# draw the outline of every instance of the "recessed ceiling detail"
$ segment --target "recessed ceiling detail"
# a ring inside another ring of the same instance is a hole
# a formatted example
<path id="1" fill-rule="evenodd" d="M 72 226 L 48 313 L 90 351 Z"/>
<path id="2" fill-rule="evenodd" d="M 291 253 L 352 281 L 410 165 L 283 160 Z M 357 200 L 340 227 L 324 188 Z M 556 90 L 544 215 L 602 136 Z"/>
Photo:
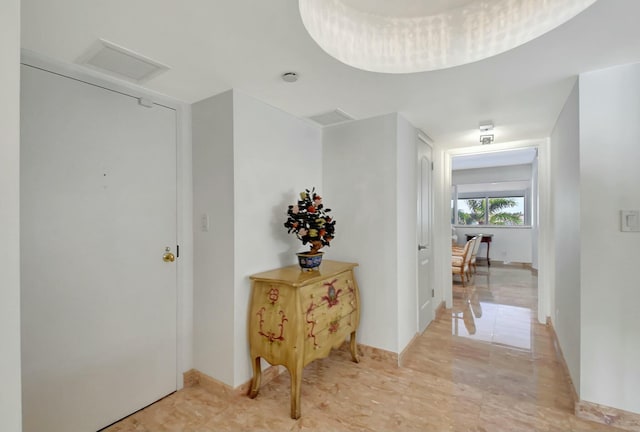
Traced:
<path id="1" fill-rule="evenodd" d="M 169 67 L 163 64 L 105 40 L 99 39 L 90 47 L 88 51 L 77 60 L 77 63 L 87 66 L 93 69 L 131 81 L 138 83 L 144 82 L 169 69 Z"/>
<path id="2" fill-rule="evenodd" d="M 310 35 L 327 53 L 346 64 L 368 71 L 391 73 L 408 73 L 441 69 L 473 62 L 493 56 L 521 45 L 563 24 L 593 4 L 595 0 L 395 0 L 299 0 L 299 8 L 303 23 Z"/>

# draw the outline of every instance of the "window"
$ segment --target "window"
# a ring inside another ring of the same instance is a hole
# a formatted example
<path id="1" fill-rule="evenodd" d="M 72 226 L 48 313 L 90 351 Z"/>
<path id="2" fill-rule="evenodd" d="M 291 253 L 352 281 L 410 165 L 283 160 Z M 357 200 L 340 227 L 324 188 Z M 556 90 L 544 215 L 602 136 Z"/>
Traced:
<path id="1" fill-rule="evenodd" d="M 458 225 L 507 225 L 512 226 L 525 224 L 524 195 L 520 196 L 511 196 L 499 197 L 489 196 L 469 198 L 464 199 L 458 198 Z"/>
<path id="2" fill-rule="evenodd" d="M 525 203 L 525 199 L 526 193 L 523 191 L 519 193 L 509 192 L 473 193 L 459 194 L 456 201 L 457 215 L 457 224 L 462 225 L 485 225 L 508 226 L 521 226 L 529 224 Z"/>

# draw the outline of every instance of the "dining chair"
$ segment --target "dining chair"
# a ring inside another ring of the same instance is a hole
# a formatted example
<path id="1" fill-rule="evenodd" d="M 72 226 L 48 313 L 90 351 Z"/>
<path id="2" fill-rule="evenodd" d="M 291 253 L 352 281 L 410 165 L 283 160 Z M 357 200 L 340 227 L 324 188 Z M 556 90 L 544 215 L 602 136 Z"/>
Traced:
<path id="1" fill-rule="evenodd" d="M 472 269 L 474 273 L 477 271 L 477 267 L 476 263 L 477 255 L 479 248 L 482 242 L 483 235 L 482 234 L 478 234 L 471 253 L 470 268 L 471 269 Z"/>
<path id="2" fill-rule="evenodd" d="M 471 257 L 471 252 L 477 237 L 473 237 L 473 238 L 467 241 L 462 251 L 462 254 L 458 255 L 452 249 L 452 275 L 460 275 L 462 281 L 462 285 L 465 286 L 465 274 L 470 281 L 470 271 L 469 269 Z"/>

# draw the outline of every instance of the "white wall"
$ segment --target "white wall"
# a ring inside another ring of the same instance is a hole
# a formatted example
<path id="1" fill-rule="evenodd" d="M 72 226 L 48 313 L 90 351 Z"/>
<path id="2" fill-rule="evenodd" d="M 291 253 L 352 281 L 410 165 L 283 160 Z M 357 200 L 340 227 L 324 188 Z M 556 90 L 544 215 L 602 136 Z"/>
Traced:
<path id="1" fill-rule="evenodd" d="M 538 269 L 539 265 L 539 246 L 538 242 L 540 217 L 539 212 L 539 181 L 538 158 L 537 156 L 531 164 L 531 184 L 530 188 L 531 192 L 531 241 L 532 245 L 531 252 L 532 250 L 531 263 L 533 269 Z"/>
<path id="2" fill-rule="evenodd" d="M 538 147 L 538 254 L 538 321 L 543 324 L 552 316 L 552 296 L 555 291 L 555 246 L 553 237 L 554 227 L 551 186 L 550 138 L 546 138 Z"/>
<path id="3" fill-rule="evenodd" d="M 640 414 L 640 339 L 638 332 L 640 328 L 638 268 L 640 261 L 640 233 L 621 233 L 619 210 L 624 209 L 640 210 L 640 170 L 638 166 L 640 158 L 640 64 L 633 64 L 580 75 L 580 137 L 581 203 L 581 315 L 582 319 L 581 346 L 581 399 Z"/>
<path id="4" fill-rule="evenodd" d="M 20 291 L 19 196 L 19 133 L 20 49 L 20 0 L 8 0 L 0 3 L 0 90 L 0 131 L 2 131 L 2 145 L 0 149 L 0 236 L 2 243 L 0 250 L 0 337 L 2 343 L 2 353 L 0 357 L 0 382 L 2 386 L 0 393 L 0 430 L 17 432 L 22 431 L 21 400 L 20 333 Z"/>
<path id="5" fill-rule="evenodd" d="M 503 261 L 506 263 L 532 263 L 532 230 L 528 227 L 492 227 L 475 225 L 468 227 L 456 226 L 456 230 L 458 237 L 458 244 L 463 245 L 466 241 L 466 234 L 493 234 L 492 240 L 489 250 L 489 256 L 491 260 Z M 487 243 L 482 243 L 478 252 L 478 258 L 486 258 L 487 250 Z"/>
<path id="6" fill-rule="evenodd" d="M 251 287 L 249 278 L 251 274 L 297 263 L 296 252 L 309 250 L 294 235 L 288 234 L 284 226 L 288 205 L 296 203 L 300 192 L 307 188 L 316 187 L 330 209 L 334 206 L 334 196 L 322 190 L 322 161 L 321 130 L 300 119 L 234 90 L 234 113 L 235 243 L 235 361 L 234 386 L 247 382 L 252 373 L 247 336 L 247 317 Z M 334 259 L 331 248 L 324 248 L 326 259 Z M 337 231 L 336 242 L 340 241 L 341 232 Z M 342 223 L 336 214 L 337 224 Z"/>
<path id="7" fill-rule="evenodd" d="M 233 92 L 229 91 L 192 105 L 194 209 L 193 213 L 194 243 L 194 367 L 202 372 L 230 385 L 234 383 L 234 359 L 233 348 L 235 341 L 233 332 L 234 312 L 234 201 Z M 209 232 L 202 231 L 202 215 L 209 215 Z"/>
<path id="8" fill-rule="evenodd" d="M 330 251 L 331 258 L 360 263 L 355 273 L 361 290 L 362 312 L 358 338 L 361 343 L 398 353 L 402 351 L 417 332 L 417 176 L 417 130 L 401 116 L 395 113 L 326 128 L 323 132 L 323 183 L 326 194 L 331 196 L 337 222 L 337 237 Z"/>
<path id="9" fill-rule="evenodd" d="M 402 351 L 414 337 L 418 328 L 417 295 L 417 241 L 418 237 L 417 228 L 417 131 L 403 116 L 397 115 L 397 157 L 396 161 L 397 183 L 397 201 L 396 205 L 397 219 L 397 253 L 398 321 L 398 350 Z"/>
<path id="10" fill-rule="evenodd" d="M 398 353 L 398 331 L 397 248 L 396 142 L 397 138 L 397 113 L 324 128 L 323 134 L 323 188 L 327 197 L 331 197 L 331 203 L 336 221 L 336 238 L 326 256 L 332 259 L 360 263 L 355 273 L 361 292 L 361 320 L 358 338 L 360 343 Z"/>
<path id="11" fill-rule="evenodd" d="M 580 337 L 581 333 L 580 298 L 580 223 L 581 217 L 580 202 L 579 129 L 578 86 L 575 85 L 558 119 L 550 138 L 552 206 L 554 249 L 554 273 L 555 287 L 551 293 L 551 317 L 568 367 L 577 392 L 580 392 Z"/>
<path id="12" fill-rule="evenodd" d="M 433 174 L 434 210 L 434 229 L 433 233 L 434 249 L 433 259 L 434 264 L 435 306 L 444 302 L 447 308 L 452 308 L 452 276 L 450 268 L 451 234 L 451 161 L 446 153 L 447 147 L 436 142 L 433 149 L 434 170 Z"/>
<path id="13" fill-rule="evenodd" d="M 252 372 L 247 337 L 247 319 L 251 274 L 296 263 L 295 252 L 304 249 L 294 236 L 288 235 L 284 227 L 287 206 L 297 200 L 300 191 L 315 185 L 331 206 L 332 198 L 321 190 L 322 165 L 321 130 L 299 119 L 234 90 L 197 102 L 193 107 L 194 224 L 195 228 L 194 311 L 194 367 L 203 372 L 231 386 L 237 386 L 249 381 Z M 201 232 L 202 213 L 209 213 L 210 227 L 209 232 Z"/>

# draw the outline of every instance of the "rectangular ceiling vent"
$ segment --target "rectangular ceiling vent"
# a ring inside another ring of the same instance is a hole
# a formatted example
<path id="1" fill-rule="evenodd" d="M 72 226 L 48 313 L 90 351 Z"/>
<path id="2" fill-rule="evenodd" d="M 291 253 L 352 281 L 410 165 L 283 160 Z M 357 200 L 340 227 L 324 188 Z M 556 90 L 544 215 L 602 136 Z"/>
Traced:
<path id="1" fill-rule="evenodd" d="M 91 46 L 89 50 L 78 59 L 77 63 L 105 73 L 137 83 L 145 82 L 163 72 L 167 71 L 170 67 L 105 40 L 100 39 Z"/>
<path id="2" fill-rule="evenodd" d="M 353 118 L 344 112 L 338 109 L 309 117 L 309 119 L 323 126 L 327 126 L 342 123 L 348 121 L 353 120 Z"/>

